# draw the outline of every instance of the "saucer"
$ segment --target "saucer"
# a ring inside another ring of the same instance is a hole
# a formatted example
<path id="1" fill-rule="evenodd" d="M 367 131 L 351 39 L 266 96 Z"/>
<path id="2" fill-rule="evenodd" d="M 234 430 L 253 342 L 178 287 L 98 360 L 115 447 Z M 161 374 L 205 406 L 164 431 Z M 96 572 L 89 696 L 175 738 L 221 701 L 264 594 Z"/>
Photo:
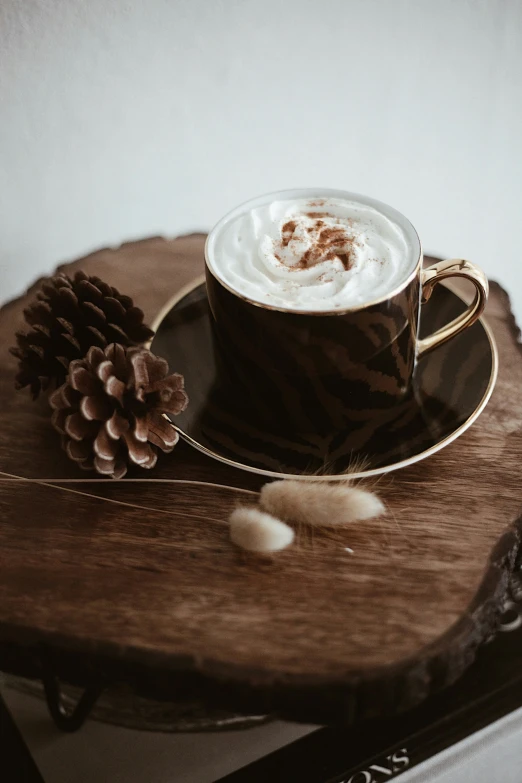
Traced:
<path id="1" fill-rule="evenodd" d="M 410 465 L 433 454 L 460 436 L 477 418 L 489 400 L 496 381 L 498 362 L 497 348 L 489 327 L 483 319 L 424 357 L 417 365 L 412 393 L 369 426 L 368 422 L 324 437 L 271 431 L 265 421 L 258 425 L 247 395 L 232 395 L 220 385 L 214 351 L 210 315 L 204 280 L 200 278 L 176 294 L 157 318 L 151 349 L 167 360 L 171 369 L 184 375 L 190 402 L 186 410 L 171 420 L 182 438 L 207 455 L 237 468 L 272 477 L 338 479 L 348 471 L 355 477 L 381 474 Z M 422 306 L 420 337 L 430 334 L 465 310 L 466 305 L 459 295 L 443 285 L 438 285 L 427 303 Z"/>

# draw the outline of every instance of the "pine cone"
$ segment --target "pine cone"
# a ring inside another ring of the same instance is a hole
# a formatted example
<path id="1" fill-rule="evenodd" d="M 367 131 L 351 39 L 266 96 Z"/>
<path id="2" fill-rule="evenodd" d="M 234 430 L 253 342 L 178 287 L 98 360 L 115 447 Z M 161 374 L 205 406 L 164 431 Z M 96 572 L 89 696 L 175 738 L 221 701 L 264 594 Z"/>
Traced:
<path id="1" fill-rule="evenodd" d="M 143 322 L 143 311 L 134 305 L 130 297 L 121 295 L 116 289 L 99 279 L 78 271 L 72 279 L 65 275 L 58 275 L 45 281 L 35 301 L 24 310 L 24 318 L 31 328 L 27 333 L 21 331 L 16 334 L 17 346 L 10 350 L 19 360 L 19 370 L 15 382 L 17 390 L 30 385 L 33 400 L 53 382 L 56 386 L 64 382 L 70 362 L 83 357 L 93 344 L 105 349 L 109 343 L 117 342 L 123 345 L 135 345 L 143 343 L 152 337 L 153 333 Z"/>
<path id="2" fill-rule="evenodd" d="M 162 413 L 179 414 L 188 405 L 183 376 L 175 373 L 170 375 L 167 362 L 145 349 L 112 344 L 104 350 L 95 346 L 91 347 L 84 359 L 71 361 L 67 381 L 50 396 L 50 403 L 53 410 L 52 424 L 62 435 L 62 445 L 69 457 L 85 469 L 94 469 L 99 473 L 117 478 L 124 477 L 129 461 L 144 468 L 153 468 L 157 460 L 157 447 L 166 453 L 173 449 L 179 438 L 178 434 Z"/>

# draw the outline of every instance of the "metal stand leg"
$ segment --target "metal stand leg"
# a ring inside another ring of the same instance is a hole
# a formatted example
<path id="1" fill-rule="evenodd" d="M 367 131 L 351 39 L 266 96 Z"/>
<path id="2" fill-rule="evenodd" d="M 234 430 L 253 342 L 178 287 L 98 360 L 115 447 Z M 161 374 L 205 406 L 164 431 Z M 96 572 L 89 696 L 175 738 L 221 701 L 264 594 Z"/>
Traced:
<path id="1" fill-rule="evenodd" d="M 55 724 L 61 731 L 68 732 L 74 732 L 81 728 L 90 713 L 103 689 L 102 686 L 91 686 L 85 689 L 77 704 L 72 711 L 67 710 L 63 704 L 60 686 L 58 679 L 53 675 L 46 673 L 43 678 L 43 684 L 45 692 L 46 700 L 49 712 Z"/>

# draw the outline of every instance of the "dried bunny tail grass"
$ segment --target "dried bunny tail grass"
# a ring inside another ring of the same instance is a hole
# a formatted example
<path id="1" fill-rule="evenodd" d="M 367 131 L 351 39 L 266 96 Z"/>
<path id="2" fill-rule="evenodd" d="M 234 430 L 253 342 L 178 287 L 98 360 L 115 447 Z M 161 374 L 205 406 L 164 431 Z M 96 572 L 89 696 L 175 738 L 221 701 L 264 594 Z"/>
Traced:
<path id="1" fill-rule="evenodd" d="M 280 520 L 254 507 L 239 507 L 231 515 L 229 520 L 230 526 L 230 537 L 233 543 L 246 550 L 257 552 L 272 552 L 279 551 L 289 546 L 294 541 L 294 531 L 286 524 Z"/>
<path id="2" fill-rule="evenodd" d="M 285 520 L 305 525 L 323 527 L 341 527 L 350 523 L 379 516 L 385 513 L 385 508 L 382 502 L 374 493 L 342 483 L 335 484 L 287 480 L 283 480 L 265 484 L 260 493 L 260 504 L 264 510 Z"/>

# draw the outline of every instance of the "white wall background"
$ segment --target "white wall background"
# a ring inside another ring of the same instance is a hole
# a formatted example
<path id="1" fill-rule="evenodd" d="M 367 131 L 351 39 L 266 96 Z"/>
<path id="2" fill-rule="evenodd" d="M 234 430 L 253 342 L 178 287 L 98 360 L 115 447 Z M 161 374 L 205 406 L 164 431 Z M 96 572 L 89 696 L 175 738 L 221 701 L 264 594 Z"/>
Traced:
<path id="1" fill-rule="evenodd" d="M 522 205 L 522 2 L 516 0 L 102 0 L 0 0 L 0 299 L 19 293 L 38 274 L 52 270 L 56 263 L 123 239 L 161 233 L 169 235 L 207 227 L 238 202 L 262 192 L 283 187 L 322 185 L 368 193 L 397 207 L 414 222 L 428 251 L 471 258 L 507 285 L 522 315 L 522 275 L 520 264 Z"/>

